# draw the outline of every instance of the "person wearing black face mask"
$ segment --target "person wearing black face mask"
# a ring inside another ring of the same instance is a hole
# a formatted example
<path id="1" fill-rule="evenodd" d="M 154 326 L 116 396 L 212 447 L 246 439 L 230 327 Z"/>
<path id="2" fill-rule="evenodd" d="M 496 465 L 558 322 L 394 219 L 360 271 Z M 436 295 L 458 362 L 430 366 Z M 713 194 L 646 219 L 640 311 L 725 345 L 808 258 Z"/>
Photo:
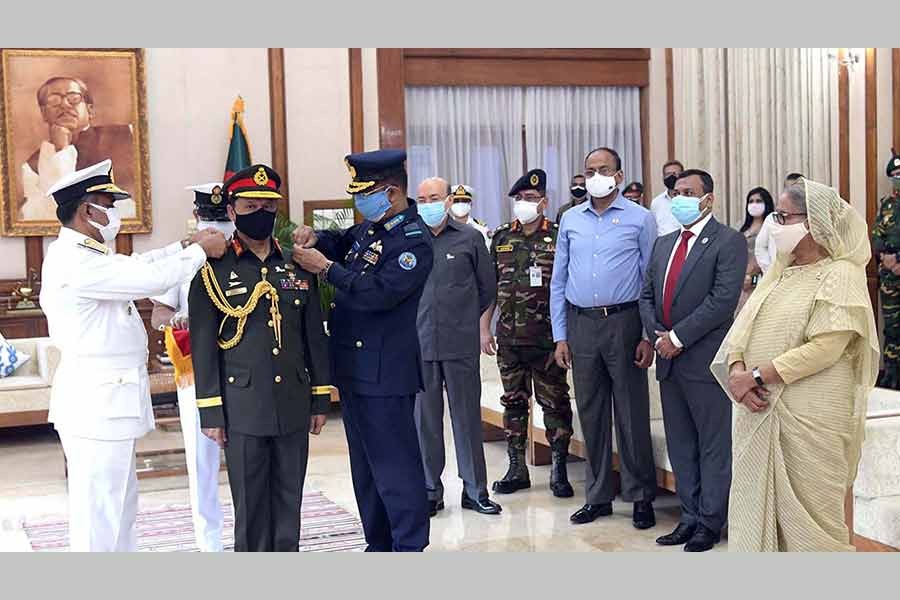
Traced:
<path id="1" fill-rule="evenodd" d="M 671 210 L 671 201 L 676 196 L 675 189 L 676 178 L 685 170 L 682 164 L 679 160 L 670 160 L 664 164 L 662 170 L 663 180 L 666 190 L 651 200 L 650 209 L 657 221 L 658 236 L 660 237 L 681 229 L 681 225 L 673 216 Z"/>
<path id="2" fill-rule="evenodd" d="M 301 497 L 308 458 L 309 434 L 320 434 L 330 407 L 330 367 L 316 275 L 302 270 L 272 237 L 281 179 L 269 166 L 255 165 L 237 172 L 223 185 L 229 217 L 237 228 L 230 247 L 220 260 L 208 261 L 193 281 L 188 300 L 192 354 L 197 401 L 203 433 L 225 449 L 235 512 L 235 551 L 299 551 Z"/>
<path id="3" fill-rule="evenodd" d="M 585 176 L 579 173 L 573 176 L 571 181 L 570 192 L 571 197 L 570 201 L 562 205 L 557 212 L 556 223 L 560 225 L 563 214 L 569 209 L 582 203 L 587 197 L 587 193 Z"/>

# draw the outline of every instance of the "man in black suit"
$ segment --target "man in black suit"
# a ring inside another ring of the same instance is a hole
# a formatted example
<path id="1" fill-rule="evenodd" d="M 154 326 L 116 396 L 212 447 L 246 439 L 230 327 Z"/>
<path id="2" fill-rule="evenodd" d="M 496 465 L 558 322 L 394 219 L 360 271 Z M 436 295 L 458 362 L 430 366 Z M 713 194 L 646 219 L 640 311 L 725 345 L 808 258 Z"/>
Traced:
<path id="1" fill-rule="evenodd" d="M 731 473 L 731 403 L 713 377 L 709 367 L 731 325 L 741 291 L 748 255 L 746 241 L 740 233 L 716 221 L 711 212 L 715 201 L 713 178 L 704 171 L 693 169 L 680 173 L 675 185 L 676 196 L 672 202 L 672 214 L 682 225 L 681 229 L 658 239 L 655 245 L 639 302 L 642 321 L 649 338 L 654 341 L 658 357 L 656 372 L 660 387 L 668 454 L 673 467 L 681 509 L 680 521 L 674 532 L 656 539 L 659 545 L 685 544 L 684 550 L 694 552 L 710 550 L 719 540 L 720 532 L 726 522 Z"/>
<path id="2" fill-rule="evenodd" d="M 74 77 L 52 77 L 37 90 L 36 99 L 43 119 L 47 126 L 47 137 L 22 166 L 22 175 L 24 192 L 22 218 L 26 220 L 53 219 L 56 205 L 46 194 L 46 189 L 62 177 L 70 173 L 111 158 L 116 166 L 115 183 L 127 190 L 135 190 L 135 159 L 131 126 L 127 124 L 96 126 L 92 124 L 95 118 L 94 98 L 85 82 Z M 119 205 L 123 217 L 135 216 L 133 204 L 130 200 Z"/>

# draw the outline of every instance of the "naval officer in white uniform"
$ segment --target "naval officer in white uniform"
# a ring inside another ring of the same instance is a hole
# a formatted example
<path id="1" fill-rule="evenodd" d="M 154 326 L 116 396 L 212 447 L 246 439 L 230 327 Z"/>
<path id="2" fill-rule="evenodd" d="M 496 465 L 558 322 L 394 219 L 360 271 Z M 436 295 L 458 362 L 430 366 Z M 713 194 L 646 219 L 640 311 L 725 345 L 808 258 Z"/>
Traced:
<path id="1" fill-rule="evenodd" d="M 148 352 L 146 331 L 133 301 L 162 293 L 181 282 L 189 281 L 208 256 L 220 257 L 227 246 L 223 234 L 204 230 L 192 238 L 140 256 L 117 255 L 111 250 L 121 222 L 114 204 L 130 195 L 114 184 L 111 161 L 107 160 L 68 175 L 47 190 L 57 204 L 57 216 L 62 224 L 58 239 L 50 245 L 42 269 L 41 305 L 47 317 L 51 341 L 61 350 L 61 360 L 52 385 L 49 420 L 60 434 L 68 466 L 69 523 L 70 550 L 77 551 L 135 551 L 136 543 L 137 484 L 135 466 L 135 441 L 154 428 L 147 367 Z"/>
<path id="2" fill-rule="evenodd" d="M 217 443 L 202 433 L 201 429 L 190 357 L 179 356 L 176 360 L 179 364 L 175 369 L 186 369 L 178 378 L 177 389 L 180 422 L 183 435 L 193 522 L 196 542 L 199 549 L 205 552 L 219 552 L 223 550 L 222 538 L 224 519 L 218 493 L 221 452 Z M 221 182 L 186 187 L 194 193 L 194 214 L 198 231 L 209 229 L 221 231 L 228 241 L 233 237 L 235 226 L 228 216 Z M 184 330 L 189 330 L 188 313 L 188 298 L 191 281 L 187 281 L 171 288 L 166 294 L 152 298 L 154 305 L 151 321 L 154 328 L 171 327 L 175 330 L 182 330 L 180 335 L 187 335 Z M 167 347 L 174 342 L 174 332 L 167 332 Z"/>

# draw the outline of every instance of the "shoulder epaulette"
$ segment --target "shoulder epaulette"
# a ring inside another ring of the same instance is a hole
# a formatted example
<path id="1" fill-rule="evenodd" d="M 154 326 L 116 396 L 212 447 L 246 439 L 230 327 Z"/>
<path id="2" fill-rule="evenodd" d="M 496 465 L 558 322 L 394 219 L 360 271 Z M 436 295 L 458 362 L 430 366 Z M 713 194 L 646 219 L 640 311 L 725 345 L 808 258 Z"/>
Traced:
<path id="1" fill-rule="evenodd" d="M 79 246 L 100 254 L 106 255 L 110 252 L 108 247 L 97 241 L 92 238 L 87 237 L 82 241 L 78 243 L 78 247 Z"/>
<path id="2" fill-rule="evenodd" d="M 494 230 L 493 229 L 492 235 L 496 235 L 498 233 L 502 231 L 510 228 L 510 223 L 506 223 L 501 225 Z"/>
<path id="3" fill-rule="evenodd" d="M 423 232 L 421 228 L 417 222 L 411 222 L 403 227 L 403 232 L 407 238 L 411 237 L 415 237 L 422 236 Z"/>
<path id="4" fill-rule="evenodd" d="M 481 226 L 486 227 L 486 223 L 478 219 L 474 218 L 473 217 L 473 221 L 477 224 Z"/>

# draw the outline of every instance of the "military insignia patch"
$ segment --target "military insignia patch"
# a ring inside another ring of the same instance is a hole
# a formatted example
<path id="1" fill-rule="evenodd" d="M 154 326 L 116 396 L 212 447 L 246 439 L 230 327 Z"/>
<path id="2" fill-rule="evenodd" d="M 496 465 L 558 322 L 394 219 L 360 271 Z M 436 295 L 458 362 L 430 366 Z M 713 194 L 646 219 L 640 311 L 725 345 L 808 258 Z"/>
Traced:
<path id="1" fill-rule="evenodd" d="M 406 219 L 406 215 L 401 213 L 397 215 L 385 223 L 384 226 L 385 230 L 389 231 L 401 223 Z"/>
<path id="2" fill-rule="evenodd" d="M 277 265 L 275 267 L 275 271 L 281 273 L 285 272 L 285 268 L 281 266 Z"/>
<path id="3" fill-rule="evenodd" d="M 109 253 L 109 248 L 92 238 L 85 238 L 79 245 L 100 254 L 104 254 L 105 255 Z"/>
<path id="4" fill-rule="evenodd" d="M 529 181 L 532 186 L 536 186 L 538 185 L 540 180 L 537 174 L 532 174 Z"/>
<path id="5" fill-rule="evenodd" d="M 219 205 L 222 201 L 221 186 L 215 186 L 212 190 L 210 201 L 215 205 Z"/>
<path id="6" fill-rule="evenodd" d="M 409 252 L 403 252 L 398 259 L 399 264 L 402 269 L 409 271 L 415 268 L 417 264 L 417 258 L 413 253 Z"/>
<path id="7" fill-rule="evenodd" d="M 230 280 L 236 280 L 238 279 L 238 275 L 233 271 L 231 271 L 229 277 Z"/>
<path id="8" fill-rule="evenodd" d="M 269 179 L 263 167 L 260 167 L 254 175 L 253 177 L 254 181 L 260 186 L 264 186 L 268 184 Z"/>

